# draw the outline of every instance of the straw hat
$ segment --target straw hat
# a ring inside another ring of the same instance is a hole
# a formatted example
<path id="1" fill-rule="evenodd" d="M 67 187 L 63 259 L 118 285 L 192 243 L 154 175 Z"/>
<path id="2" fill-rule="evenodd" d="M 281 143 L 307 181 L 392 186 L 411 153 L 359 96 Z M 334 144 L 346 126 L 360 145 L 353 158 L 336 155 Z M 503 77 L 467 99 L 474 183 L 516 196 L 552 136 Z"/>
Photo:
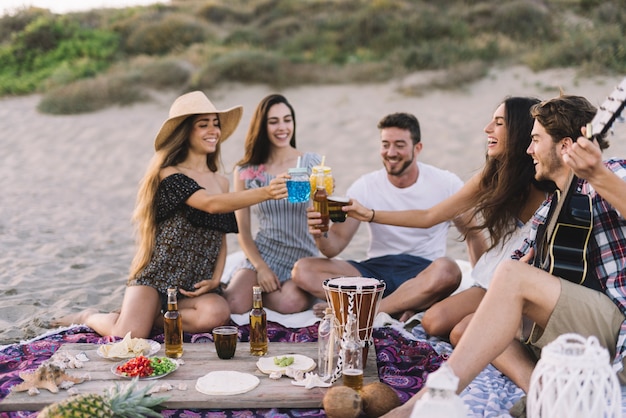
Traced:
<path id="1" fill-rule="evenodd" d="M 169 117 L 163 124 L 158 133 L 155 140 L 155 150 L 159 150 L 164 144 L 167 139 L 184 120 L 190 115 L 214 113 L 219 115 L 221 130 L 221 135 L 220 142 L 225 141 L 235 130 L 241 118 L 243 111 L 243 106 L 237 106 L 224 110 L 217 110 L 216 108 L 204 93 L 200 91 L 193 91 L 177 98 L 170 108 Z"/>

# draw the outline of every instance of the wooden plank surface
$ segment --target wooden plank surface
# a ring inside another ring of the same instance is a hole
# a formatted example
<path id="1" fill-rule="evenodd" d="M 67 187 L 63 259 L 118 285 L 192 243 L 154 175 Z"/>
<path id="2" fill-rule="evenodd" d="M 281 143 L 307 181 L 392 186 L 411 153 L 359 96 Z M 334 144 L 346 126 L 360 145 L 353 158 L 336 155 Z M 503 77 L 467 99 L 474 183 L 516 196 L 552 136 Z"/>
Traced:
<path id="1" fill-rule="evenodd" d="M 292 379 L 285 377 L 274 381 L 257 369 L 256 364 L 258 357 L 249 355 L 249 343 L 238 342 L 235 358 L 223 361 L 217 357 L 213 342 L 208 343 L 185 343 L 184 348 L 183 363 L 174 373 L 157 380 L 138 382 L 142 386 L 152 384 L 168 383 L 173 386 L 173 390 L 158 394 L 170 398 L 162 404 L 165 408 L 236 409 L 295 408 L 321 408 L 326 388 L 315 388 L 309 389 L 291 384 Z M 107 388 L 119 383 L 128 383 L 128 379 L 117 377 L 111 371 L 111 367 L 116 363 L 102 358 L 96 354 L 97 344 L 64 344 L 55 355 L 64 352 L 75 355 L 82 351 L 89 357 L 90 361 L 85 363 L 83 368 L 66 370 L 68 374 L 78 376 L 90 375 L 90 380 L 75 385 L 73 389 L 80 393 L 101 393 Z M 209 372 L 219 370 L 231 370 L 253 374 L 260 379 L 260 384 L 250 392 L 229 396 L 214 396 L 202 394 L 195 389 L 196 380 Z M 43 388 L 38 395 L 30 395 L 26 392 L 11 392 L 0 404 L 0 411 L 40 410 L 47 405 L 69 397 L 67 391 L 62 389 L 56 395 Z M 310 357 L 317 362 L 317 343 L 270 343 L 267 356 L 276 356 L 296 353 Z M 379 380 L 374 350 L 372 346 L 369 351 L 364 377 L 364 384 Z M 156 356 L 164 356 L 164 350 L 162 346 Z M 341 379 L 334 384 L 342 385 Z"/>

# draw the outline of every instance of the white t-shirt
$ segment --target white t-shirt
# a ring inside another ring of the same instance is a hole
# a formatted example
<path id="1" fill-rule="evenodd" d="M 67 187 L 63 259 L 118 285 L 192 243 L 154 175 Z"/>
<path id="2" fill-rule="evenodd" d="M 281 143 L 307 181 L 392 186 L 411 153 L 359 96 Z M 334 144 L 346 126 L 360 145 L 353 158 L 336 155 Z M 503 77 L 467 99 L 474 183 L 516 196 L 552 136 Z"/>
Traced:
<path id="1" fill-rule="evenodd" d="M 427 209 L 442 201 L 458 191 L 463 185 L 461 179 L 453 173 L 430 165 L 418 162 L 419 175 L 416 183 L 406 188 L 395 187 L 388 179 L 385 168 L 363 175 L 352 184 L 347 192 L 348 196 L 356 199 L 366 207 L 378 210 L 398 210 Z M 450 223 L 445 222 L 427 229 L 402 227 L 371 223 L 366 223 L 369 228 L 370 242 L 366 257 L 370 258 L 398 254 L 409 254 L 433 260 L 446 254 L 447 233 Z"/>

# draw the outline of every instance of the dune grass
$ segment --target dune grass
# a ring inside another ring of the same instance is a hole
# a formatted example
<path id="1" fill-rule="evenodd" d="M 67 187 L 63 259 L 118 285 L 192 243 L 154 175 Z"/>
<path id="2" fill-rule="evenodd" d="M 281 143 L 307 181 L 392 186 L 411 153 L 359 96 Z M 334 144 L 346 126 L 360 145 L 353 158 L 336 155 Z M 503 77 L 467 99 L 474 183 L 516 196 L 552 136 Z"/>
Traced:
<path id="1" fill-rule="evenodd" d="M 626 4 L 620 0 L 545 0 L 541 1 L 485 0 L 173 0 L 171 4 L 103 10 L 57 15 L 44 9 L 28 8 L 0 19 L 0 95 L 43 94 L 40 111 L 54 114 L 88 112 L 112 105 L 121 105 L 149 99 L 151 89 L 208 90 L 224 82 L 259 83 L 280 87 L 315 83 L 378 82 L 422 70 L 445 70 L 445 75 L 432 88 L 455 88 L 482 77 L 495 64 L 525 65 L 534 70 L 575 66 L 585 73 L 626 73 Z"/>

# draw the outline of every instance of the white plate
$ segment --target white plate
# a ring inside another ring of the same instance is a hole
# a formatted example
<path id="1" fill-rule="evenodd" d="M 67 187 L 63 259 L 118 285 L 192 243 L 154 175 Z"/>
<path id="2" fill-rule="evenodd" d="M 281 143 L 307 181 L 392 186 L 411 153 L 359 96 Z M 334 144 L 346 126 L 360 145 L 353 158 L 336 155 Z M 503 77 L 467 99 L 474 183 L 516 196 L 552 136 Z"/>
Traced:
<path id="1" fill-rule="evenodd" d="M 135 357 L 139 355 L 143 355 L 147 357 L 151 356 L 157 353 L 161 349 L 161 344 L 153 340 L 145 340 L 150 344 L 150 348 L 148 352 L 140 354 L 134 353 L 128 353 L 128 355 L 124 357 L 110 357 L 104 355 L 102 349 L 105 345 L 101 345 L 96 351 L 97 355 L 102 358 L 114 361 L 118 361 L 128 359 Z M 105 344 L 107 347 L 116 343 Z"/>
<path id="2" fill-rule="evenodd" d="M 284 373 L 288 367 L 296 370 L 300 370 L 304 372 L 308 372 L 312 370 L 316 367 L 315 361 L 309 357 L 297 354 L 286 354 L 279 356 L 261 357 L 256 364 L 260 371 L 266 374 L 270 374 L 273 372 L 279 372 Z M 287 356 L 294 356 L 294 361 L 292 364 L 286 367 L 281 367 L 274 363 L 274 358 L 286 357 Z"/>
<path id="3" fill-rule="evenodd" d="M 196 390 L 201 393 L 214 396 L 235 395 L 249 392 L 258 386 L 260 382 L 259 378 L 251 374 L 235 371 L 213 371 L 199 378 L 196 383 Z"/>
<path id="4" fill-rule="evenodd" d="M 127 360 L 117 363 L 111 367 L 111 372 L 116 376 L 128 379 L 132 379 L 137 376 L 128 376 L 125 374 L 118 371 L 117 367 L 125 364 L 125 363 L 130 360 Z M 178 369 L 179 365 L 175 360 L 169 359 L 174 363 L 175 367 L 174 369 L 166 373 L 159 375 L 143 377 L 139 377 L 139 380 L 150 380 L 159 379 L 168 375 L 172 373 Z"/>

